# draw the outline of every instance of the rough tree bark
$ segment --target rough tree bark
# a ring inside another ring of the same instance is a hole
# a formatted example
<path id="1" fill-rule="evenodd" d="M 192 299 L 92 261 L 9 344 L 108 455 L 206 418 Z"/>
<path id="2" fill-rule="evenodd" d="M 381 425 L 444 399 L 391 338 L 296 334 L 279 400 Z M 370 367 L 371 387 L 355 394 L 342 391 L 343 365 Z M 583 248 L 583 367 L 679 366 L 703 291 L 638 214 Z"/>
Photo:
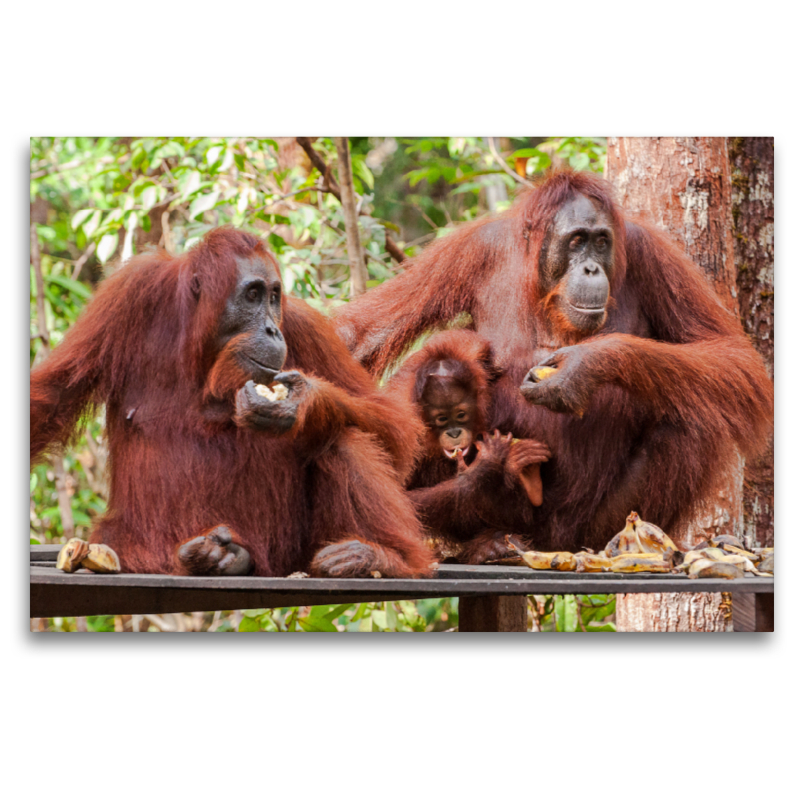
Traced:
<path id="1" fill-rule="evenodd" d="M 368 277 L 364 254 L 361 245 L 358 224 L 358 213 L 356 208 L 355 195 L 353 184 L 349 145 L 348 137 L 335 137 L 338 159 L 338 168 L 342 207 L 344 213 L 347 241 L 347 248 L 350 265 L 351 287 L 351 299 L 366 292 Z"/>
<path id="2" fill-rule="evenodd" d="M 764 359 L 770 375 L 774 377 L 774 145 L 772 137 L 744 137 L 728 139 L 732 183 L 733 243 L 740 316 L 745 330 Z M 774 541 L 774 455 L 772 439 L 762 459 L 746 465 L 744 492 L 744 537 L 748 546 L 772 546 Z"/>
<path id="3" fill-rule="evenodd" d="M 732 229 L 732 201 L 727 139 L 716 137 L 659 137 L 633 138 L 609 137 L 606 175 L 616 188 L 619 202 L 628 210 L 643 214 L 684 244 L 686 252 L 705 272 L 725 307 L 738 315 L 738 303 Z M 617 629 L 623 631 L 732 631 L 732 619 L 729 595 L 670 593 L 659 595 L 620 595 L 617 599 Z M 719 487 L 690 526 L 676 537 L 678 546 L 687 549 L 710 534 L 725 533 L 741 537 L 743 533 L 742 498 L 744 463 L 741 457 L 734 469 L 720 477 Z"/>

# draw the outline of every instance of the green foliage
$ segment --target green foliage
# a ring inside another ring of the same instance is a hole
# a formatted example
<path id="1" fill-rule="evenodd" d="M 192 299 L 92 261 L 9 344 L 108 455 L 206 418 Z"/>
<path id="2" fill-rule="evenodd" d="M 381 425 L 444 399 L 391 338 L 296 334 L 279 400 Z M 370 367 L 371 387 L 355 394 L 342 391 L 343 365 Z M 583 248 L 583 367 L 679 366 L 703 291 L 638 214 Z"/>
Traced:
<path id="1" fill-rule="evenodd" d="M 401 601 L 394 602 L 328 605 L 299 608 L 258 609 L 246 611 L 238 628 L 239 632 L 271 631 L 292 632 L 336 632 L 340 631 L 379 632 L 401 631 L 408 632 L 441 631 L 458 627 L 457 597 L 439 600 Z"/>
<path id="2" fill-rule="evenodd" d="M 612 632 L 616 630 L 613 618 L 615 613 L 616 595 L 585 595 L 537 596 L 533 598 L 532 610 L 538 627 L 542 632 Z"/>
<path id="3" fill-rule="evenodd" d="M 43 357 L 38 325 L 44 325 L 55 347 L 78 317 L 102 275 L 147 246 L 162 243 L 178 254 L 190 248 L 212 227 L 230 223 L 263 237 L 280 263 L 285 288 L 325 312 L 349 298 L 349 271 L 342 209 L 334 196 L 322 190 L 324 180 L 293 140 L 191 137 L 32 137 L 30 199 L 41 255 L 44 319 L 38 320 L 36 274 L 30 264 L 31 366 Z M 519 185 L 497 162 L 485 139 L 474 137 L 430 137 L 407 139 L 357 137 L 350 140 L 355 189 L 359 196 L 361 240 L 367 254 L 370 287 L 378 285 L 398 272 L 386 249 L 387 233 L 410 255 L 455 224 L 508 206 Z M 249 611 L 238 621 L 237 612 L 225 612 L 213 624 L 215 630 L 445 630 L 458 625 L 456 599 Z M 67 493 L 78 537 L 87 538 L 93 519 L 106 509 L 102 410 L 63 458 Z M 510 170 L 523 167 L 527 179 L 559 163 L 602 172 L 605 156 L 604 139 L 567 138 L 499 138 L 496 145 Z M 31 470 L 30 541 L 40 543 L 64 541 L 53 464 L 42 464 Z M 540 621 L 557 629 L 604 630 L 600 622 L 613 612 L 613 600 L 595 611 L 587 609 L 580 597 L 560 600 Z M 313 145 L 336 177 L 336 149 L 332 138 L 320 137 Z M 86 620 L 88 630 L 115 630 L 113 617 L 99 617 Z M 49 622 L 50 629 L 76 630 L 74 618 Z"/>

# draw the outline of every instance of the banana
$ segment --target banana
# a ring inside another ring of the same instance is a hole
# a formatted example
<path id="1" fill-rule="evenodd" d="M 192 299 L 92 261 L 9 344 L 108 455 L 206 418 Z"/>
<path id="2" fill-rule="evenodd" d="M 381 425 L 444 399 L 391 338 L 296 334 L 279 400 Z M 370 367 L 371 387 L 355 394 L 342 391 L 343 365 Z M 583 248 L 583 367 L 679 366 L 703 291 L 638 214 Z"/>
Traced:
<path id="1" fill-rule="evenodd" d="M 770 553 L 759 563 L 758 568 L 761 572 L 770 575 L 774 575 L 774 554 Z"/>
<path id="2" fill-rule="evenodd" d="M 558 370 L 552 367 L 544 367 L 537 367 L 532 370 L 538 381 L 539 380 L 543 380 L 552 375 Z"/>
<path id="3" fill-rule="evenodd" d="M 613 538 L 606 546 L 605 551 L 609 557 L 615 557 L 623 553 L 636 553 L 641 552 L 636 537 L 634 526 L 635 521 L 638 520 L 638 514 L 633 512 L 627 517 L 625 528 L 617 534 Z"/>
<path id="4" fill-rule="evenodd" d="M 612 557 L 610 571 L 623 573 L 650 572 L 664 573 L 669 572 L 672 568 L 672 564 L 662 558 L 660 554 L 654 553 L 640 554 L 633 554 L 628 553 Z"/>
<path id="5" fill-rule="evenodd" d="M 744 549 L 743 543 L 734 536 L 721 534 L 713 537 L 710 539 L 710 543 L 714 546 L 718 547 L 722 547 L 722 545 L 727 544 L 734 546 L 740 549 Z"/>
<path id="6" fill-rule="evenodd" d="M 57 558 L 56 567 L 68 573 L 75 572 L 80 566 L 94 572 L 107 573 L 117 573 L 121 571 L 121 566 L 117 555 L 109 546 L 102 544 L 89 544 L 77 538 L 72 538 L 62 548 Z"/>
<path id="7" fill-rule="evenodd" d="M 714 578 L 735 579 L 744 577 L 744 570 L 737 564 L 714 561 L 706 558 L 696 560 L 692 563 L 689 569 L 689 578 Z"/>
<path id="8" fill-rule="evenodd" d="M 288 389 L 283 383 L 276 383 L 271 387 L 260 384 L 255 384 L 255 389 L 258 394 L 273 402 L 277 402 L 286 399 L 288 396 Z"/>
<path id="9" fill-rule="evenodd" d="M 57 558 L 56 567 L 64 572 L 71 573 L 75 571 L 81 566 L 81 562 L 89 552 L 89 544 L 77 538 L 72 538 L 62 547 Z"/>
<path id="10" fill-rule="evenodd" d="M 521 556 L 527 565 L 533 569 L 549 569 L 561 571 L 575 571 L 577 564 L 575 555 L 567 552 L 558 552 L 546 553 L 533 551 L 521 552 Z"/>
<path id="11" fill-rule="evenodd" d="M 121 568 L 118 556 L 109 546 L 102 544 L 90 544 L 88 547 L 88 555 L 81 561 L 81 566 L 94 572 L 103 573 L 119 573 Z"/>
<path id="12" fill-rule="evenodd" d="M 575 558 L 577 563 L 576 572 L 588 572 L 593 573 L 609 571 L 612 564 L 612 560 L 602 555 L 597 555 L 584 552 L 575 553 Z"/>
<path id="13" fill-rule="evenodd" d="M 624 553 L 655 553 L 663 555 L 666 560 L 680 560 L 674 556 L 678 554 L 682 555 L 674 543 L 665 532 L 655 525 L 641 520 L 637 512 L 632 511 L 626 519 L 626 526 L 606 546 L 605 551 L 609 556 L 614 557 Z"/>
<path id="14" fill-rule="evenodd" d="M 672 552 L 678 552 L 678 548 L 662 529 L 652 523 L 645 522 L 639 518 L 637 512 L 632 512 L 629 518 L 635 517 L 633 524 L 635 537 L 641 553 L 655 553 L 666 554 Z"/>
<path id="15" fill-rule="evenodd" d="M 742 556 L 751 560 L 752 561 L 757 561 L 758 557 L 754 554 L 740 547 L 724 543 L 723 542 L 721 549 L 729 553 Z"/>

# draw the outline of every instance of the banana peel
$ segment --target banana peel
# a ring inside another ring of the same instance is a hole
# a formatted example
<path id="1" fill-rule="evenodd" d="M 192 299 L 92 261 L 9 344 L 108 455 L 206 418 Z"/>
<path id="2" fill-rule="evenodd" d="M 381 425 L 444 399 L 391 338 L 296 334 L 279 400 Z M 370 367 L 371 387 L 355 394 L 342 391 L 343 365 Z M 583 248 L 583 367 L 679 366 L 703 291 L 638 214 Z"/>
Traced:
<path id="1" fill-rule="evenodd" d="M 672 569 L 672 562 L 663 559 L 662 554 L 654 553 L 625 553 L 611 558 L 611 563 L 610 572 L 623 573 L 649 572 L 660 573 L 670 572 Z"/>
<path id="2" fill-rule="evenodd" d="M 89 551 L 89 543 L 77 538 L 72 538 L 63 546 L 59 552 L 56 563 L 56 568 L 68 573 L 74 572 L 81 567 L 81 562 L 85 558 Z"/>
<path id="3" fill-rule="evenodd" d="M 632 511 L 626 519 L 626 526 L 606 545 L 605 553 L 612 558 L 626 553 L 635 554 L 653 553 L 662 555 L 664 559 L 679 563 L 683 555 L 666 533 L 656 525 L 641 520 L 637 512 Z"/>
<path id="4" fill-rule="evenodd" d="M 758 567 L 761 573 L 766 574 L 771 576 L 774 575 L 774 554 L 770 552 L 763 560 L 759 562 Z"/>
<path id="5" fill-rule="evenodd" d="M 741 566 L 737 564 L 715 561 L 708 558 L 701 558 L 693 562 L 690 566 L 688 572 L 690 578 L 712 578 L 735 579 L 744 577 L 744 571 Z"/>
<path id="6" fill-rule="evenodd" d="M 121 569 L 120 561 L 116 553 L 108 546 L 104 544 L 90 544 L 88 555 L 81 561 L 81 566 L 94 572 L 108 574 L 120 573 Z"/>
<path id="7" fill-rule="evenodd" d="M 584 552 L 575 553 L 576 564 L 576 572 L 581 573 L 585 572 L 594 573 L 606 572 L 610 570 L 612 563 L 611 559 L 603 555 Z"/>
<path id="8" fill-rule="evenodd" d="M 57 558 L 56 567 L 64 572 L 71 573 L 80 568 L 88 569 L 93 572 L 110 574 L 121 572 L 120 560 L 114 550 L 105 544 L 89 544 L 77 538 L 72 538 L 61 549 Z"/>
<path id="9" fill-rule="evenodd" d="M 576 556 L 568 552 L 552 552 L 548 553 L 535 551 L 523 551 L 512 542 L 509 536 L 505 536 L 506 546 L 517 555 L 523 559 L 524 563 L 532 569 L 541 570 L 545 570 L 572 571 L 576 570 L 577 564 Z"/>

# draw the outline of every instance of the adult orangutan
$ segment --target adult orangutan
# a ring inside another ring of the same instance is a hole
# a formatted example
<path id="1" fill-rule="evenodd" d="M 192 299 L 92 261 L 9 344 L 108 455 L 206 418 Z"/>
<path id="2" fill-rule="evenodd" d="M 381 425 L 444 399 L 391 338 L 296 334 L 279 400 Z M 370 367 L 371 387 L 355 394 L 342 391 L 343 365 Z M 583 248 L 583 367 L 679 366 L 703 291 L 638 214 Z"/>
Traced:
<path id="1" fill-rule="evenodd" d="M 647 223 L 627 218 L 613 201 L 607 183 L 591 174 L 566 171 L 552 174 L 501 215 L 464 225 L 431 245 L 396 278 L 372 290 L 338 312 L 338 330 L 358 359 L 377 375 L 394 363 L 417 337 L 467 311 L 474 329 L 491 343 L 504 376 L 497 383 L 487 426 L 546 441 L 555 456 L 541 467 L 545 501 L 535 512 L 537 548 L 602 547 L 621 526 L 632 508 L 673 535 L 679 533 L 721 473 L 736 464 L 736 447 L 749 456 L 761 449 L 772 423 L 773 389 L 762 362 L 735 318 L 723 309 L 697 267 L 667 237 Z M 541 380 L 530 369 L 539 364 L 558 368 Z"/>
<path id="2" fill-rule="evenodd" d="M 442 553 L 456 555 L 459 561 L 478 564 L 507 553 L 505 534 L 516 532 L 528 540 L 533 532 L 533 507 L 543 504 L 540 464 L 548 459 L 550 452 L 546 445 L 534 440 L 512 440 L 512 432 L 502 437 L 497 430 L 490 436 L 486 426 L 491 400 L 492 384 L 499 377 L 488 342 L 473 332 L 453 329 L 435 335 L 417 352 L 408 358 L 387 385 L 387 393 L 401 401 L 412 401 L 426 427 L 422 453 L 406 484 L 419 516 L 427 531 L 442 544 Z M 504 509 L 513 509 L 514 513 L 507 515 Z"/>
<path id="3" fill-rule="evenodd" d="M 276 262 L 254 235 L 223 227 L 210 232 L 198 246 L 177 258 L 161 251 L 138 256 L 103 283 L 84 313 L 51 355 L 31 373 L 31 460 L 53 442 L 64 445 L 73 438 L 82 414 L 95 404 L 105 403 L 110 464 L 110 494 L 107 513 L 97 522 L 90 540 L 108 544 L 118 553 L 124 571 L 133 572 L 280 576 L 307 569 L 317 576 L 360 577 L 378 571 L 387 578 L 425 574 L 431 559 L 412 506 L 401 485 L 413 465 L 418 435 L 409 405 L 379 395 L 369 374 L 353 360 L 328 321 L 304 302 L 283 295 Z M 289 396 L 275 401 L 258 393 L 257 384 L 284 384 Z"/>

